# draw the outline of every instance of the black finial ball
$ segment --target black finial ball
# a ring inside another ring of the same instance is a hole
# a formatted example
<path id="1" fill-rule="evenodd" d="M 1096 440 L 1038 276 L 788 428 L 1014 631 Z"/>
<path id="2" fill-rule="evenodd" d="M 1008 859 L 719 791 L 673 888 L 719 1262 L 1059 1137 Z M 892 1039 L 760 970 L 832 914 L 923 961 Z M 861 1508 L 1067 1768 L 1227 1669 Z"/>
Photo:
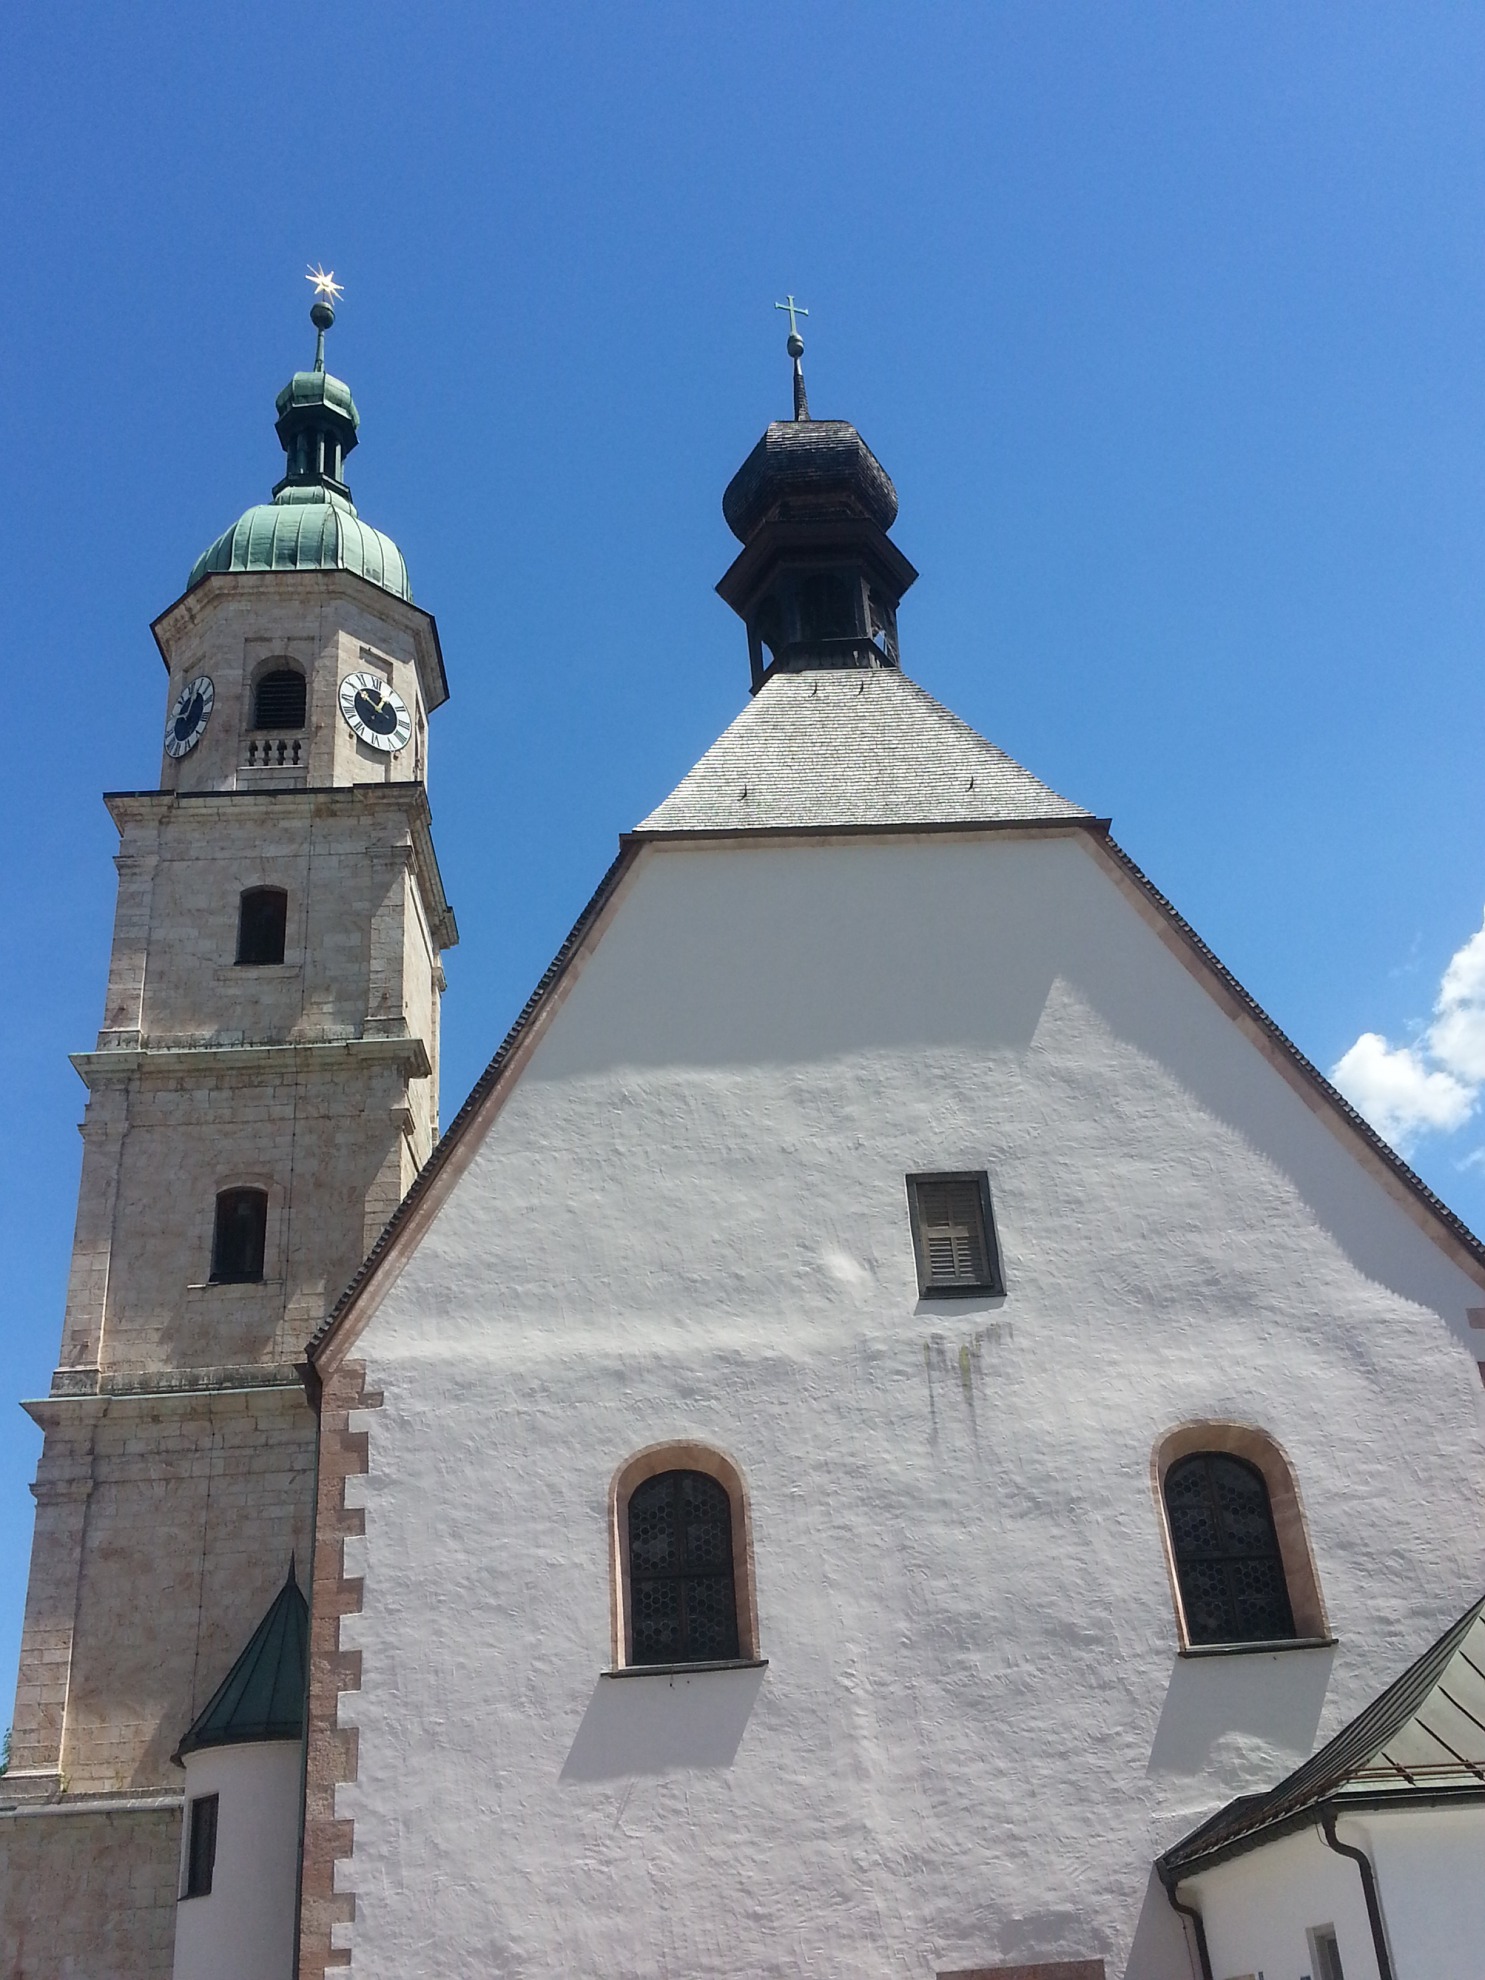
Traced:
<path id="1" fill-rule="evenodd" d="M 312 324 L 320 331 L 328 330 L 335 322 L 335 312 L 332 302 L 319 297 L 313 302 L 310 314 Z"/>
<path id="2" fill-rule="evenodd" d="M 786 348 L 790 357 L 796 361 L 803 356 L 804 349 L 804 342 L 797 332 L 791 332 L 787 340 Z"/>

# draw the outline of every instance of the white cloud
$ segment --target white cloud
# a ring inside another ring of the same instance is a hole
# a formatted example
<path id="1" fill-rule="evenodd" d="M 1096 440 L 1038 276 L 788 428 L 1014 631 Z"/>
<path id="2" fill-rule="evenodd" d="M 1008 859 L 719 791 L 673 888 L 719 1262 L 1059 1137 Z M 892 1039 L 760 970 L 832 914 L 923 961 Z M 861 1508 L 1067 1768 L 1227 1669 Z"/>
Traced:
<path id="1" fill-rule="evenodd" d="M 1416 1044 L 1393 1046 L 1378 1032 L 1363 1033 L 1331 1070 L 1335 1084 L 1386 1138 L 1402 1148 L 1423 1133 L 1457 1131 L 1473 1114 L 1485 1083 L 1485 925 L 1453 954 L 1442 976 L 1431 1022 Z"/>
<path id="2" fill-rule="evenodd" d="M 1478 1085 L 1485 1081 L 1485 925 L 1451 959 L 1442 978 L 1434 1022 L 1428 1033 L 1428 1045 L 1433 1057 L 1461 1078 Z"/>
<path id="3" fill-rule="evenodd" d="M 1363 1033 L 1332 1069 L 1331 1079 L 1385 1138 L 1401 1145 L 1423 1131 L 1452 1131 L 1467 1121 L 1475 1105 L 1475 1091 L 1446 1071 L 1428 1068 L 1417 1047 L 1390 1047 L 1381 1034 Z"/>

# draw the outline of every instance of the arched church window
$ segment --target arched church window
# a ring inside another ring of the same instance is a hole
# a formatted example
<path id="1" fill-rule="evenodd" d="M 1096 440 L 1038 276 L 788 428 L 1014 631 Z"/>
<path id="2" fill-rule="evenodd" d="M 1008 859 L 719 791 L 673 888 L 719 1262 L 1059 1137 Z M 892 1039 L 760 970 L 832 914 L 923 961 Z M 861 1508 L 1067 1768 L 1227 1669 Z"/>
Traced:
<path id="1" fill-rule="evenodd" d="M 732 1505 L 727 1490 L 715 1477 L 693 1470 L 672 1470 L 655 1475 L 633 1489 L 628 1505 L 631 1646 L 630 1661 L 635 1665 L 704 1662 L 738 1659 L 739 1637 L 732 1543 Z"/>
<path id="2" fill-rule="evenodd" d="M 287 895 L 284 890 L 270 887 L 246 889 L 240 898 L 236 961 L 240 965 L 260 965 L 283 964 L 285 950 L 287 908 Z"/>
<path id="3" fill-rule="evenodd" d="M 306 716 L 306 682 L 303 674 L 292 668 L 275 668 L 262 676 L 257 683 L 254 699 L 253 727 L 259 730 L 295 730 L 304 728 Z"/>
<path id="4" fill-rule="evenodd" d="M 263 1280 L 268 1199 L 265 1190 L 249 1187 L 237 1187 L 222 1191 L 216 1197 L 211 1276 L 212 1284 L 258 1283 Z"/>
<path id="5" fill-rule="evenodd" d="M 1164 1478 L 1164 1498 L 1189 1642 L 1193 1645 L 1284 1640 L 1297 1634 L 1267 1482 L 1256 1465 L 1227 1451 L 1195 1451 L 1171 1464 Z"/>

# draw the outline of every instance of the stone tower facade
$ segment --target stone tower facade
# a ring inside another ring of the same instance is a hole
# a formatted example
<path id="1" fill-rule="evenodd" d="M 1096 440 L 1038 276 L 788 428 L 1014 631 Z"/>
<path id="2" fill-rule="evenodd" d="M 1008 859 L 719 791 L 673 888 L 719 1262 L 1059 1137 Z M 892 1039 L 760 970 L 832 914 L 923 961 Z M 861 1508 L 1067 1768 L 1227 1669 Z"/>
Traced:
<path id="1" fill-rule="evenodd" d="M 315 1426 L 300 1370 L 305 1346 L 429 1155 L 438 1133 L 440 953 L 458 938 L 434 856 L 426 791 L 428 715 L 448 697 L 435 623 L 412 602 L 397 548 L 358 519 L 342 476 L 359 420 L 348 389 L 324 370 L 323 345 L 332 310 L 317 302 L 317 360 L 278 396 L 278 430 L 288 461 L 273 502 L 251 510 L 197 562 L 186 592 L 153 626 L 168 674 L 160 787 L 107 797 L 120 836 L 118 900 L 105 1010 L 96 1048 L 73 1059 L 88 1091 L 76 1236 L 59 1360 L 49 1396 L 26 1406 L 45 1433 L 9 1771 L 0 1780 L 0 1968 L 9 1980 L 170 1975 L 177 1893 L 182 1778 L 173 1751 L 311 1538 Z"/>

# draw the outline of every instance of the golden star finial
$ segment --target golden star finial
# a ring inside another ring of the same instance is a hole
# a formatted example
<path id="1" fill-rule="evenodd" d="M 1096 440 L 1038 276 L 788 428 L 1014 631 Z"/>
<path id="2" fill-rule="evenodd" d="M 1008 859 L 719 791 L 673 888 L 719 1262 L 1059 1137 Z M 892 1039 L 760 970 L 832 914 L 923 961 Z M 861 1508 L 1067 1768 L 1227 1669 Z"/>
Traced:
<path id="1" fill-rule="evenodd" d="M 314 286 L 316 300 L 324 299 L 333 307 L 344 292 L 343 286 L 335 283 L 333 271 L 326 271 L 318 264 L 308 269 L 307 278 Z"/>

